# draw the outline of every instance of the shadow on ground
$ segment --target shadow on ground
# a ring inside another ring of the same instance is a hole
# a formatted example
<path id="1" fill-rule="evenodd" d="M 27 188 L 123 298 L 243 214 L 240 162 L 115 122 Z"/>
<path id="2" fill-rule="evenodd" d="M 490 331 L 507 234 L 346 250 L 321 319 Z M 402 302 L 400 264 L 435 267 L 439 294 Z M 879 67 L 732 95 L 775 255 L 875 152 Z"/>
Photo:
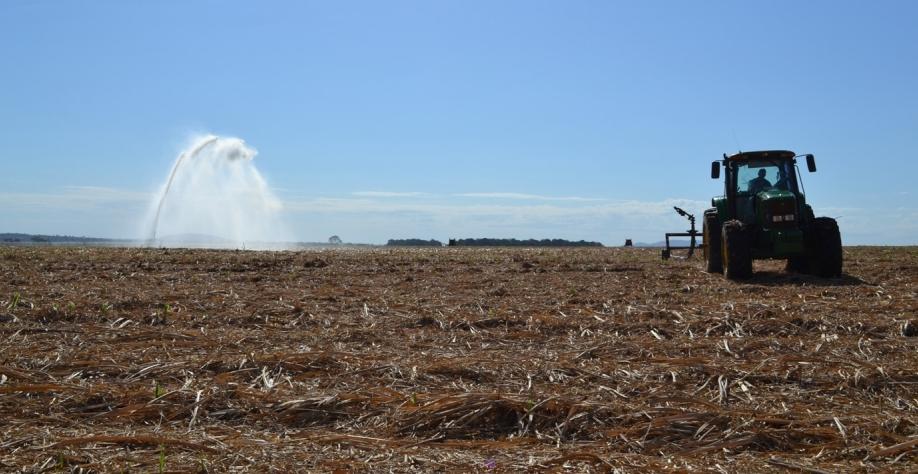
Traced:
<path id="1" fill-rule="evenodd" d="M 838 287 L 868 285 L 872 284 L 852 275 L 844 274 L 840 277 L 834 278 L 826 278 L 810 275 L 796 273 L 777 271 L 756 271 L 751 278 L 743 281 L 744 283 L 768 286 L 805 286 L 828 287 Z"/>

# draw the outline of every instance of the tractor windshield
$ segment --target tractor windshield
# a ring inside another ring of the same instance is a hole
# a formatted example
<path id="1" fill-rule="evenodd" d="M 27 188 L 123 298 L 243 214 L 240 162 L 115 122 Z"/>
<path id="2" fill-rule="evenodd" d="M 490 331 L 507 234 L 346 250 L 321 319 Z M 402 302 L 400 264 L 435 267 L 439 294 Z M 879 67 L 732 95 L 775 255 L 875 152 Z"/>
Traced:
<path id="1" fill-rule="evenodd" d="M 797 187 L 792 160 L 750 160 L 734 162 L 736 193 L 754 195 L 762 191 L 775 188 L 797 193 Z"/>

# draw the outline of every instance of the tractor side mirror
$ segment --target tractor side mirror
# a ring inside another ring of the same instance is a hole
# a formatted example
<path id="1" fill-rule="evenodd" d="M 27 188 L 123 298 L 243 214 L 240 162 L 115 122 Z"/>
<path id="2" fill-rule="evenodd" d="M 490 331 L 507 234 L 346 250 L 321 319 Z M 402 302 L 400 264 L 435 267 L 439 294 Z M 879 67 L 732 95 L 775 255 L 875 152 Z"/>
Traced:
<path id="1" fill-rule="evenodd" d="M 720 164 L 718 161 L 714 161 L 711 165 L 711 178 L 714 179 L 719 179 L 720 173 Z"/>
<path id="2" fill-rule="evenodd" d="M 813 154 L 807 154 L 806 157 L 807 167 L 809 172 L 816 172 L 817 168 L 816 169 L 815 159 Z"/>

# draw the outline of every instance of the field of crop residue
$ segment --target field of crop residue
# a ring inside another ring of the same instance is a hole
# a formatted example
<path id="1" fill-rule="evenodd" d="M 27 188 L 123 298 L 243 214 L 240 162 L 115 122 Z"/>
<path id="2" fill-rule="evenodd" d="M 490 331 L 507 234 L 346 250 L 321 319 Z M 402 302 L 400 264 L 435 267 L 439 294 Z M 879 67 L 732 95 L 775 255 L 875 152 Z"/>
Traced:
<path id="1" fill-rule="evenodd" d="M 756 263 L 757 277 L 739 284 L 702 272 L 700 260 L 660 262 L 657 249 L 480 249 L 322 250 L 295 252 L 0 247 L 0 471 L 256 472 L 267 471 L 440 471 L 453 472 L 713 470 L 724 472 L 766 471 L 815 472 L 918 469 L 918 248 L 846 248 L 846 277 L 832 280 L 783 273 L 779 262 Z"/>

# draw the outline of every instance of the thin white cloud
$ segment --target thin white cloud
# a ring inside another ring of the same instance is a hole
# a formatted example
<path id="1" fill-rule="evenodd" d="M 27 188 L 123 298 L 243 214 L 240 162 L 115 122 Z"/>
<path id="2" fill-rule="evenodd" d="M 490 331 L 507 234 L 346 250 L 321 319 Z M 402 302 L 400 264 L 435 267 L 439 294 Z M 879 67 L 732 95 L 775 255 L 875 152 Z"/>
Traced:
<path id="1" fill-rule="evenodd" d="M 623 236 L 652 241 L 664 232 L 684 229 L 686 222 L 672 211 L 675 205 L 699 216 L 711 204 L 707 201 L 675 198 L 650 201 L 552 197 L 517 193 L 470 193 L 443 195 L 415 192 L 364 191 L 341 197 L 285 196 L 282 200 L 282 211 L 298 230 L 298 234 L 308 235 L 312 232 L 350 232 L 354 241 L 381 241 L 394 236 L 429 235 L 450 235 L 523 237 L 540 236 L 598 240 L 615 243 Z M 141 220 L 153 193 L 98 186 L 66 186 L 47 192 L 0 192 L 0 218 L 12 229 L 42 229 L 46 232 L 99 234 L 98 228 L 130 230 L 128 224 Z M 918 231 L 918 209 L 906 206 L 883 210 L 839 206 L 814 208 L 815 214 L 838 217 L 845 243 L 913 243 Z"/>
<path id="2" fill-rule="evenodd" d="M 490 192 L 486 193 L 458 193 L 452 195 L 457 197 L 495 199 L 520 200 L 549 201 L 564 201 L 587 202 L 597 202 L 606 201 L 606 199 L 571 196 L 549 196 L 523 193 L 501 192 Z"/>
<path id="3" fill-rule="evenodd" d="M 707 202 L 682 199 L 668 199 L 660 201 L 606 201 L 572 206 L 568 205 L 563 206 L 545 203 L 535 204 L 464 204 L 453 202 L 394 202 L 383 200 L 343 198 L 316 198 L 310 199 L 285 201 L 284 209 L 290 212 L 324 213 L 414 213 L 456 217 L 497 216 L 544 218 L 581 216 L 585 217 L 632 216 L 658 216 L 673 213 L 673 206 L 702 210 L 707 206 Z"/>
<path id="4" fill-rule="evenodd" d="M 364 197 L 394 198 L 415 197 L 419 197 L 428 196 L 428 193 L 418 192 L 399 192 L 377 191 L 359 191 L 351 193 L 353 196 Z"/>
<path id="5" fill-rule="evenodd" d="M 623 201 L 579 202 L 469 201 L 442 196 L 438 198 L 422 200 L 398 200 L 363 198 L 319 198 L 286 200 L 284 208 L 291 222 L 311 223 L 303 226 L 304 232 L 317 232 L 316 238 L 321 238 L 321 232 L 313 229 L 323 228 L 327 232 L 360 236 L 364 241 L 383 242 L 389 238 L 404 238 L 421 235 L 445 238 L 449 236 L 480 237 L 557 238 L 597 240 L 609 243 L 617 243 L 627 237 L 631 238 L 659 240 L 663 232 L 683 229 L 687 223 L 672 210 L 675 205 L 699 213 L 708 206 L 709 202 L 683 199 L 668 199 L 657 201 Z"/>
<path id="6" fill-rule="evenodd" d="M 145 201 L 151 198 L 152 193 L 140 191 L 135 191 L 116 188 L 96 186 L 81 186 L 72 185 L 62 187 L 69 195 L 76 195 L 88 199 L 113 200 L 122 200 Z"/>
<path id="7" fill-rule="evenodd" d="M 151 193 L 133 191 L 107 187 L 87 186 L 65 186 L 56 191 L 46 193 L 30 192 L 0 192 L 0 206 L 10 210 L 32 210 L 36 209 L 47 210 L 83 210 L 120 203 L 135 204 L 148 201 L 151 197 Z"/>

